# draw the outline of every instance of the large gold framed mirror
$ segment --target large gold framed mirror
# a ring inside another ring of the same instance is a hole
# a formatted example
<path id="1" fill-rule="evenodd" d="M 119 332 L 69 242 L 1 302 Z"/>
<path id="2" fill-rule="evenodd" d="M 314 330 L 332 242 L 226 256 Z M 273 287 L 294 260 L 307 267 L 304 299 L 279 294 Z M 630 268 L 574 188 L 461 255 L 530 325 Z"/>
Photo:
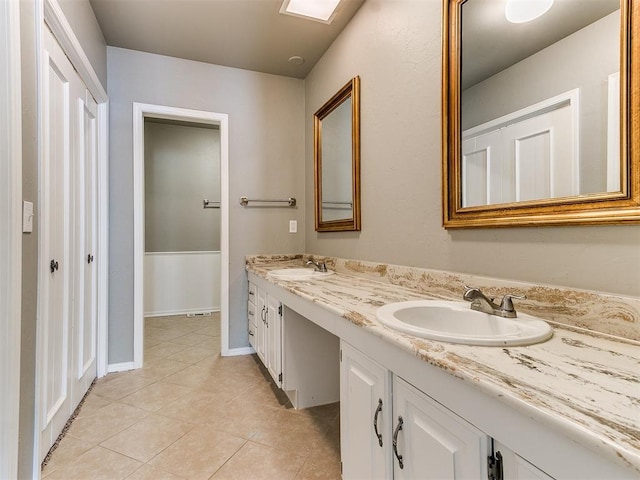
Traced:
<path id="1" fill-rule="evenodd" d="M 315 228 L 318 232 L 341 231 L 359 231 L 361 221 L 360 198 L 360 78 L 356 77 L 351 80 L 320 108 L 314 115 L 314 156 L 315 178 Z"/>
<path id="2" fill-rule="evenodd" d="M 543 15 L 529 21 L 514 17 L 513 0 L 443 0 L 443 227 L 448 228 L 469 228 L 548 225 L 575 225 L 640 223 L 640 0 L 539 0 L 547 8 Z"/>

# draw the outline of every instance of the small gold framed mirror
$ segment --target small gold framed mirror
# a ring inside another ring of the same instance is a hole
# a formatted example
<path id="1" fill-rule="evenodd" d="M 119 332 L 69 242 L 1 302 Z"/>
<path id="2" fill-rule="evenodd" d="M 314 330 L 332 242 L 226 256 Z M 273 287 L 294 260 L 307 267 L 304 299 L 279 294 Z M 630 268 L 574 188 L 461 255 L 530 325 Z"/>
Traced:
<path id="1" fill-rule="evenodd" d="M 443 227 L 448 228 L 472 228 L 548 225 L 640 224 L 640 0 L 557 0 L 543 4 L 552 5 L 539 17 L 527 22 L 509 17 L 510 0 L 443 0 Z"/>
<path id="2" fill-rule="evenodd" d="M 361 227 L 360 190 L 360 79 L 356 76 L 343 87 L 314 114 L 315 222 L 315 230 L 319 232 L 342 231 L 359 231 Z"/>

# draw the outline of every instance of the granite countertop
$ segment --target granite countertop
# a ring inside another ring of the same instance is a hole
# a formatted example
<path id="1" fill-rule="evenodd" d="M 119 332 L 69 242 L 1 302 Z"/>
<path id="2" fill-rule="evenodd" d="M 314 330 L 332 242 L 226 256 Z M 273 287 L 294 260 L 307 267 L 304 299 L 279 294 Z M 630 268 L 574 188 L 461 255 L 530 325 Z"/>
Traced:
<path id="1" fill-rule="evenodd" d="M 310 281 L 293 281 L 278 280 L 268 275 L 269 271 L 278 268 L 301 267 L 301 257 L 249 257 L 246 270 L 357 325 L 428 363 L 438 367 L 521 410 L 534 411 L 548 424 L 568 431 L 572 438 L 594 449 L 615 463 L 623 463 L 640 473 L 640 342 L 554 324 L 554 337 L 543 343 L 522 347 L 477 347 L 444 343 L 406 335 L 383 326 L 376 318 L 376 310 L 384 304 L 426 298 L 423 292 L 350 274 L 338 273 Z M 441 294 L 431 298 L 444 298 Z"/>

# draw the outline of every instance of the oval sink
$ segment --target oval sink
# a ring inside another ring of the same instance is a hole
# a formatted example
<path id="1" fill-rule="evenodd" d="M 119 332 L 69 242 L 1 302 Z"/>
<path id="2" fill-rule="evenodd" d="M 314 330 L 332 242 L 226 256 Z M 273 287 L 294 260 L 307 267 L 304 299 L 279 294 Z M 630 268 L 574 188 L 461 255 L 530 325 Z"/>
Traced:
<path id="1" fill-rule="evenodd" d="M 268 275 L 281 280 L 293 281 L 300 280 L 305 280 L 322 278 L 333 274 L 333 271 L 321 272 L 317 271 L 312 268 L 287 268 L 283 269 L 279 269 L 268 272 Z"/>
<path id="2" fill-rule="evenodd" d="M 433 300 L 419 300 L 394 303 L 380 307 L 377 311 L 377 319 L 388 327 L 411 335 L 441 341 L 460 344 L 484 346 L 508 346 L 529 345 L 545 341 L 552 336 L 553 331 L 551 326 L 542 320 L 532 316 L 520 313 L 517 318 L 505 318 L 472 310 L 469 303 Z"/>

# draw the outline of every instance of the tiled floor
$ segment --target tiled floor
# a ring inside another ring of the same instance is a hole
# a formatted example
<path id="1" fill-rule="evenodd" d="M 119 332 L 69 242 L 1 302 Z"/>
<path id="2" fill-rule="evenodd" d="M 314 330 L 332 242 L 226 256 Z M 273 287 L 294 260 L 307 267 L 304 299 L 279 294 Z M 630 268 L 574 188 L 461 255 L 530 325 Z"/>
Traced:
<path id="1" fill-rule="evenodd" d="M 295 410 L 270 381 L 268 374 L 254 356 L 220 357 L 219 316 L 188 318 L 183 316 L 148 318 L 145 323 L 145 366 L 140 370 L 111 374 L 99 380 L 87 398 L 78 415 L 43 471 L 46 480 L 62 479 L 150 479 L 340 479 L 339 430 L 339 403 L 303 410 Z"/>

